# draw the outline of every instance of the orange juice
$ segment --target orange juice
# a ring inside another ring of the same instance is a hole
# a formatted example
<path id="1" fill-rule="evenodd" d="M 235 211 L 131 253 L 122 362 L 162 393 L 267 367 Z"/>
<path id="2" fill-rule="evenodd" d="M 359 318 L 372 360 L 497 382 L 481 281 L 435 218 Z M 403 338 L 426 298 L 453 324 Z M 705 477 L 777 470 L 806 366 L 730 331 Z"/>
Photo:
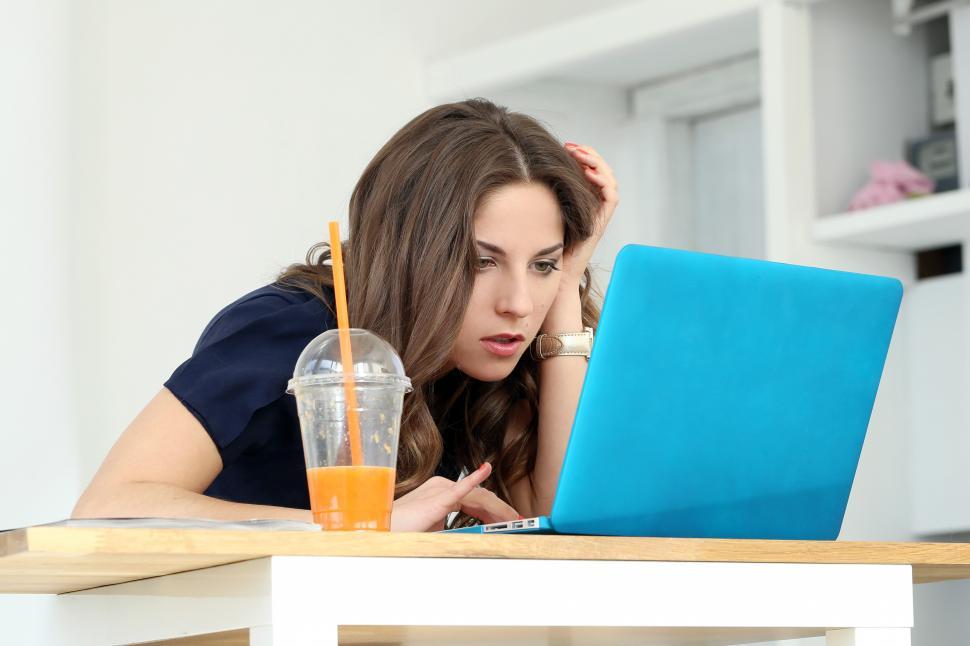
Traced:
<path id="1" fill-rule="evenodd" d="M 388 531 L 390 527 L 391 510 L 395 485 L 395 469 L 388 467 L 364 466 L 309 467 L 307 474 L 312 513 L 315 523 L 319 524 L 326 530 L 373 530 Z"/>

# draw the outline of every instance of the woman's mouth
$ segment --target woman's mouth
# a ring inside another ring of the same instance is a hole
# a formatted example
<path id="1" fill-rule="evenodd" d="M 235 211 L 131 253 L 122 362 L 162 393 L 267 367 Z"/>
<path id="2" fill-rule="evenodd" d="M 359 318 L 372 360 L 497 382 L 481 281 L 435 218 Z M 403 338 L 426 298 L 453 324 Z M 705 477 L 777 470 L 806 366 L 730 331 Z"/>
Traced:
<path id="1" fill-rule="evenodd" d="M 501 357 L 507 357 L 514 356 L 519 350 L 524 340 L 523 335 L 509 334 L 500 334 L 480 339 L 482 344 L 488 352 Z"/>

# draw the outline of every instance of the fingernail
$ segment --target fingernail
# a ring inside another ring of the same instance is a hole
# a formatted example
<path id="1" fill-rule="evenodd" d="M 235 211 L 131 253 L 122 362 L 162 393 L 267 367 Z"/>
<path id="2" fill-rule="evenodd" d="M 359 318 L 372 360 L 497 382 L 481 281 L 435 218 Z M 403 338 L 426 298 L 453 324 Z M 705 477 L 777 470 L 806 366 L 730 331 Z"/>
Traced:
<path id="1" fill-rule="evenodd" d="M 578 147 L 578 143 L 577 145 L 576 143 L 567 141 L 564 145 L 567 147 Z"/>
<path id="2" fill-rule="evenodd" d="M 486 462 L 487 463 L 482 463 L 478 468 L 478 470 L 483 470 L 487 467 L 488 463 Z"/>
<path id="3" fill-rule="evenodd" d="M 518 515 L 518 520 L 524 520 L 525 518 L 524 516 L 520 515 Z"/>

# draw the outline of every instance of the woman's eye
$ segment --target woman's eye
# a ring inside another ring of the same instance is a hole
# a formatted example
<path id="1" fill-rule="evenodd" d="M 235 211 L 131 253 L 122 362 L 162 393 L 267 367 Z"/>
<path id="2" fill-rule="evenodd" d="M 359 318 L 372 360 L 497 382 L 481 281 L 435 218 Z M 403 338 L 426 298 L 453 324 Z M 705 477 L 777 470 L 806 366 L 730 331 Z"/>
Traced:
<path id="1" fill-rule="evenodd" d="M 495 260 L 489 257 L 479 257 L 478 262 L 478 268 L 480 271 L 496 265 Z"/>
<path id="2" fill-rule="evenodd" d="M 541 273 L 545 274 L 549 274 L 554 271 L 558 271 L 559 267 L 557 266 L 555 261 L 540 261 L 535 263 L 536 269 Z"/>

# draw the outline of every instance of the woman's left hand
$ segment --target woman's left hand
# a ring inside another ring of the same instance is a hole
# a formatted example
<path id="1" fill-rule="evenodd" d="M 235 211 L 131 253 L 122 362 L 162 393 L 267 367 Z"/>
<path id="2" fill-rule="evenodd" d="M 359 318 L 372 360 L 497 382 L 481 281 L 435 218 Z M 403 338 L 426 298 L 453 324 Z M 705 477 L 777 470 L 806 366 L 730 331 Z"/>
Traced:
<path id="1" fill-rule="evenodd" d="M 593 233 L 588 239 L 577 244 L 570 252 L 565 254 L 563 260 L 564 282 L 569 281 L 571 287 L 580 283 L 596 245 L 602 236 L 619 202 L 617 182 L 611 168 L 599 154 L 591 147 L 566 141 L 565 148 L 580 165 L 585 176 L 589 181 L 600 200 L 594 223 Z"/>

